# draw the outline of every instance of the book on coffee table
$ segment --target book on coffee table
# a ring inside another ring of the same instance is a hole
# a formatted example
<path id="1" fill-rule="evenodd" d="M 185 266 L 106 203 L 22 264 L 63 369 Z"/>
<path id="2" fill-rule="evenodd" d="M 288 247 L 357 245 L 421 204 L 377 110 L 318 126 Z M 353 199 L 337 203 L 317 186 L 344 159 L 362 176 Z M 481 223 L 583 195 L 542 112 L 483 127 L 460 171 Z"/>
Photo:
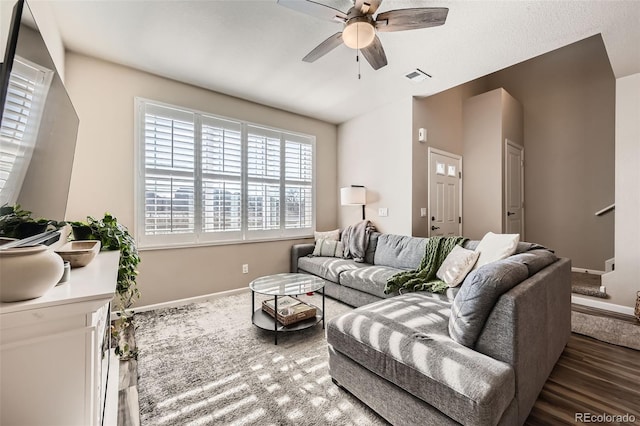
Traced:
<path id="1" fill-rule="evenodd" d="M 311 318 L 316 317 L 316 308 L 313 306 L 305 303 L 291 296 L 283 296 L 278 298 L 278 306 L 277 321 L 286 326 Z M 274 308 L 275 304 L 274 299 L 269 299 L 262 302 L 262 307 L 263 311 L 267 312 L 270 316 L 274 317 Z"/>

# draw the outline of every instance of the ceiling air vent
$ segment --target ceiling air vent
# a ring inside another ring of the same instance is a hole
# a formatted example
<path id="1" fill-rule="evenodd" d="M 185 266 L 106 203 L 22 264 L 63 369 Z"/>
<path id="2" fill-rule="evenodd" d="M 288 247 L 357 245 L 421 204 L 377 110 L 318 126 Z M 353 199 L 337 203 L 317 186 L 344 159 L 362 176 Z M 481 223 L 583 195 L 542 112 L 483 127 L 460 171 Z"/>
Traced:
<path id="1" fill-rule="evenodd" d="M 406 76 L 404 77 L 411 81 L 416 83 L 421 82 L 428 78 L 431 78 L 432 76 L 417 68 L 416 69 L 411 71 L 404 75 Z"/>

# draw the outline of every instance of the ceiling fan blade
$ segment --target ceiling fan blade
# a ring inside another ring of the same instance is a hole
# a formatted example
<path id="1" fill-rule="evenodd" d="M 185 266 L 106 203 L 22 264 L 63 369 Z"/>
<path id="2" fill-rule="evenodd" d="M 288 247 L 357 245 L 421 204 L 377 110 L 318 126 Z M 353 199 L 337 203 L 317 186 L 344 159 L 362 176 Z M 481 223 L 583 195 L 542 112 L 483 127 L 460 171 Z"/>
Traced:
<path id="1" fill-rule="evenodd" d="M 320 58 L 338 46 L 343 43 L 342 37 L 342 33 L 338 32 L 325 40 L 304 57 L 302 61 L 312 63 L 313 62 Z"/>
<path id="2" fill-rule="evenodd" d="M 382 0 L 355 0 L 355 8 L 365 14 L 371 15 L 375 13 L 381 4 Z"/>
<path id="3" fill-rule="evenodd" d="M 370 45 L 365 48 L 361 49 L 362 54 L 372 67 L 375 71 L 387 65 L 387 58 L 381 43 L 377 35 L 376 35 L 373 41 Z"/>
<path id="4" fill-rule="evenodd" d="M 337 22 L 345 22 L 347 19 L 347 14 L 338 9 L 318 2 L 308 0 L 277 0 L 278 4 L 290 9 L 321 19 Z"/>
<path id="5" fill-rule="evenodd" d="M 443 25 L 446 20 L 448 12 L 448 8 L 415 8 L 411 9 L 403 9 L 384 12 L 376 16 L 376 30 L 383 32 L 387 32 L 408 30 L 425 28 Z"/>

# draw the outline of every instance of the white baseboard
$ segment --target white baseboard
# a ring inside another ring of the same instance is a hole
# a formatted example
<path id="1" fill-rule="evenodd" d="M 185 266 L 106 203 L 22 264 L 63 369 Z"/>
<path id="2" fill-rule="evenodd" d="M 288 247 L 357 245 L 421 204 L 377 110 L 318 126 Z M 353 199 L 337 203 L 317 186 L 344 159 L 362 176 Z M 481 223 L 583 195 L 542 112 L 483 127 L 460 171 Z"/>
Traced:
<path id="1" fill-rule="evenodd" d="M 626 306 L 614 304 L 611 303 L 578 296 L 572 294 L 571 299 L 572 303 L 578 304 L 591 307 L 610 311 L 629 315 L 634 316 L 634 308 Z"/>
<path id="2" fill-rule="evenodd" d="M 244 288 L 236 289 L 219 292 L 188 298 L 176 300 L 154 304 L 135 307 L 127 310 L 127 312 L 142 312 L 165 308 L 176 307 L 182 306 L 193 303 L 198 303 L 236 294 L 239 294 L 250 291 L 249 286 Z M 114 313 L 111 314 L 111 320 L 117 319 L 117 315 Z"/>
<path id="3" fill-rule="evenodd" d="M 573 267 L 571 268 L 572 272 L 588 273 L 589 274 L 601 275 L 605 274 L 605 271 L 594 270 L 585 268 Z"/>

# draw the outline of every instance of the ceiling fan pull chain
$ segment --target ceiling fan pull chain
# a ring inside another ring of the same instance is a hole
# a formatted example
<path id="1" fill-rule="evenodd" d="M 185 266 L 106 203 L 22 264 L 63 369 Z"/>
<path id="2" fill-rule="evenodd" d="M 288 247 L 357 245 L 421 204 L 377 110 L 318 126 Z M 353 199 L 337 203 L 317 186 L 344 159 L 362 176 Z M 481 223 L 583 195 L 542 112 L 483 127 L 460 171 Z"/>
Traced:
<path id="1" fill-rule="evenodd" d="M 359 56 L 360 52 L 359 43 L 359 26 L 356 26 L 356 61 L 358 65 L 358 78 L 360 81 L 361 77 L 360 66 Z"/>

